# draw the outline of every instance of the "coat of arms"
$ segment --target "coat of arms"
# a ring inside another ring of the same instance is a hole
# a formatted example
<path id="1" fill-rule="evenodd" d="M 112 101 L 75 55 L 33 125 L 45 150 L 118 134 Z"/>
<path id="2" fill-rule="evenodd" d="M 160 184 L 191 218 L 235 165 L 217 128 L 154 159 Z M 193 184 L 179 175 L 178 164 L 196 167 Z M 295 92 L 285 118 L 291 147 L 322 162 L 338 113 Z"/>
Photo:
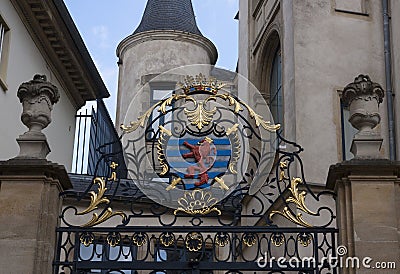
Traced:
<path id="1" fill-rule="evenodd" d="M 150 198 L 157 202 L 170 207 L 176 208 L 176 213 L 181 211 L 190 214 L 204 214 L 214 211 L 219 212 L 215 205 L 235 190 L 239 184 L 245 182 L 244 176 L 249 168 L 250 159 L 254 152 L 263 155 L 270 151 L 274 141 L 274 132 L 280 127 L 271 123 L 271 117 L 265 118 L 247 103 L 241 100 L 234 94 L 225 89 L 227 83 L 220 82 L 216 79 L 200 74 L 196 76 L 186 76 L 178 85 L 179 87 L 166 98 L 157 102 L 144 111 L 136 120 L 121 126 L 126 136 L 134 135 L 124 141 L 127 148 L 138 153 L 143 151 L 146 156 L 137 160 L 139 156 L 131 157 L 127 156 L 128 168 L 133 179 L 141 190 Z M 250 167 L 261 175 L 264 163 Z M 270 162 L 272 157 L 269 153 L 269 158 L 264 157 L 265 163 Z M 134 148 L 129 148 L 130 143 Z"/>

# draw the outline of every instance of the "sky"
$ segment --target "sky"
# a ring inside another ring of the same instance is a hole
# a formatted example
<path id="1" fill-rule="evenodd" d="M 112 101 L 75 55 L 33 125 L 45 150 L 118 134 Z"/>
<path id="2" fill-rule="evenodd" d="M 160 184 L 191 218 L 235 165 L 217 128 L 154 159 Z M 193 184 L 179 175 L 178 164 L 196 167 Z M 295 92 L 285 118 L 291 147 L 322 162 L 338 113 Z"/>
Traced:
<path id="1" fill-rule="evenodd" d="M 132 33 L 139 24 L 146 5 L 147 0 L 64 0 L 67 7 L 107 87 L 111 96 L 105 102 L 112 118 L 115 119 L 115 111 L 117 92 L 118 68 L 117 64 L 116 49 L 120 41 Z M 212 41 L 218 49 L 219 58 L 218 56 L 217 66 L 235 71 L 238 57 L 238 21 L 234 19 L 238 9 L 238 0 L 192 0 L 193 6 L 195 12 L 197 24 L 203 35 Z"/>

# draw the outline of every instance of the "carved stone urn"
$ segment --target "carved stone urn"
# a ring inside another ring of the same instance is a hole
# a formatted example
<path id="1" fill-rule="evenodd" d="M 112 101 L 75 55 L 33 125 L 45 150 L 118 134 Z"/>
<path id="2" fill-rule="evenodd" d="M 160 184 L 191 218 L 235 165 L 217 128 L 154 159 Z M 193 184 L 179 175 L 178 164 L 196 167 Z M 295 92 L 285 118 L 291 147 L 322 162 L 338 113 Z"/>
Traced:
<path id="1" fill-rule="evenodd" d="M 351 83 L 344 88 L 342 95 L 342 101 L 349 106 L 350 116 L 349 121 L 353 127 L 359 130 L 353 139 L 351 150 L 355 157 L 356 158 L 380 158 L 380 153 L 379 153 L 383 139 L 376 127 L 380 122 L 381 118 L 379 112 L 379 104 L 383 102 L 384 92 L 381 86 L 377 83 L 372 82 L 368 75 L 360 75 L 355 78 L 354 83 Z"/>
<path id="2" fill-rule="evenodd" d="M 18 158 L 36 158 L 45 159 L 50 150 L 46 137 L 41 131 L 51 123 L 51 113 L 54 104 L 58 102 L 60 97 L 57 87 L 48 81 L 45 75 L 35 75 L 33 80 L 21 84 L 18 90 L 17 95 L 23 107 L 23 111 L 21 115 L 21 119 L 24 125 L 28 127 L 29 130 L 17 138 L 17 141 L 20 147 L 20 153 Z"/>

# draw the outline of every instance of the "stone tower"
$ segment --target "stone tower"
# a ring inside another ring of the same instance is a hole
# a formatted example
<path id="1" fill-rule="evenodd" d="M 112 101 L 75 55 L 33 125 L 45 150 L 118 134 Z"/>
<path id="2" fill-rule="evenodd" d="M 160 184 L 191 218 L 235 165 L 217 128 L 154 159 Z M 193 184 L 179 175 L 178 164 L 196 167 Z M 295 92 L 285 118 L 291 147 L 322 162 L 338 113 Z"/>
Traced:
<path id="1" fill-rule="evenodd" d="M 132 34 L 121 41 L 117 48 L 117 55 L 119 59 L 119 74 L 116 125 L 119 125 L 124 122 L 125 115 L 131 101 L 139 90 L 151 79 L 160 74 L 171 69 L 185 65 L 198 64 L 202 64 L 215 65 L 217 58 L 217 50 L 213 43 L 208 39 L 204 37 L 197 26 L 191 0 L 148 0 L 141 22 L 136 30 Z M 150 93 L 148 100 L 152 100 Z"/>

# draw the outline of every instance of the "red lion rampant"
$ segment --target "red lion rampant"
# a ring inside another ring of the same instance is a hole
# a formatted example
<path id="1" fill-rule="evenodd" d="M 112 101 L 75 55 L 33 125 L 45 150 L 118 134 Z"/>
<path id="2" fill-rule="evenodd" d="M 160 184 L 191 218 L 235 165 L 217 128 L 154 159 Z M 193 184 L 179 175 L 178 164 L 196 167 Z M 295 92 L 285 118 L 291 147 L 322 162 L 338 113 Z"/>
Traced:
<path id="1" fill-rule="evenodd" d="M 211 153 L 216 154 L 216 147 L 211 147 L 212 139 L 208 137 L 206 137 L 198 143 L 200 145 L 192 145 L 185 141 L 183 145 L 190 149 L 189 153 L 182 154 L 182 158 L 194 158 L 197 165 L 190 166 L 187 168 L 188 174 L 185 174 L 185 178 L 194 178 L 196 170 L 199 174 L 199 180 L 201 181 L 195 183 L 195 186 L 200 186 L 207 183 L 209 179 L 207 172 L 214 164 L 215 160 Z"/>

